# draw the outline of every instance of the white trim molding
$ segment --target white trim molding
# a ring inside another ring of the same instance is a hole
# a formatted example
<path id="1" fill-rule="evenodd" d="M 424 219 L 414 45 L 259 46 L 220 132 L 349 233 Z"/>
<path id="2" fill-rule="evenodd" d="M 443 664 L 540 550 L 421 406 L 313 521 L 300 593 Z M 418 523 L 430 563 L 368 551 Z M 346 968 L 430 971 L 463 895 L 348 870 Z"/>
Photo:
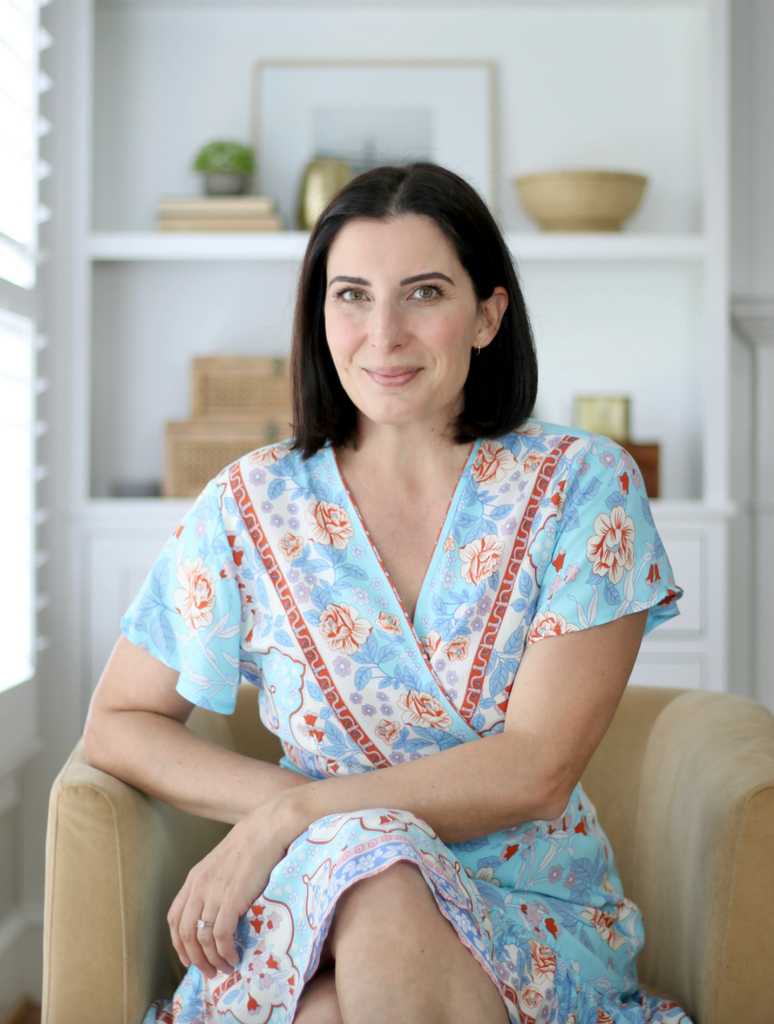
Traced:
<path id="1" fill-rule="evenodd" d="M 752 492 L 750 506 L 752 525 L 752 543 L 755 556 L 751 559 L 753 624 L 753 672 L 755 697 L 774 711 L 774 680 L 771 673 L 771 665 L 774 658 L 774 636 L 771 631 L 770 624 L 774 609 L 768 578 L 768 568 L 774 555 L 774 482 L 770 470 L 774 462 L 774 296 L 740 297 L 732 299 L 731 310 L 733 325 L 740 336 L 751 347 L 753 366 L 751 391 L 752 409 Z"/>
<path id="2" fill-rule="evenodd" d="M 774 297 L 769 298 L 737 297 L 732 300 L 732 322 L 743 338 L 753 345 L 759 346 L 766 345 L 774 345 Z"/>
<path id="3" fill-rule="evenodd" d="M 22 939 L 29 929 L 36 927 L 43 927 L 44 909 L 42 904 L 29 904 L 15 907 L 0 920 L 0 960 Z"/>

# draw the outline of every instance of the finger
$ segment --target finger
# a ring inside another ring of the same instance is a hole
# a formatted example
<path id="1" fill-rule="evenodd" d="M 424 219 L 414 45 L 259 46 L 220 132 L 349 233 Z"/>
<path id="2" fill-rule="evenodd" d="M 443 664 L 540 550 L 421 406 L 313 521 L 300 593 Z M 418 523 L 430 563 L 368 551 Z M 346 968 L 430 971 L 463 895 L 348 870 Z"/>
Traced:
<path id="1" fill-rule="evenodd" d="M 198 940 L 206 956 L 209 963 L 219 971 L 230 974 L 238 962 L 233 941 L 233 928 L 230 934 L 224 937 L 223 926 L 220 922 L 223 918 L 223 912 L 207 905 L 202 913 L 202 919 L 207 923 L 206 927 L 197 928 Z M 227 947 L 230 939 L 232 959 L 231 961 L 221 953 L 221 946 Z"/>
<path id="2" fill-rule="evenodd" d="M 198 919 L 202 918 L 203 908 L 201 901 L 189 901 L 182 913 L 179 926 L 179 934 L 189 961 L 201 971 L 203 975 L 210 979 L 214 978 L 217 972 L 216 968 L 212 965 L 200 942 L 197 926 Z"/>
<path id="3" fill-rule="evenodd" d="M 239 964 L 239 956 L 237 952 L 234 938 L 240 915 L 234 910 L 230 910 L 222 906 L 219 911 L 212 929 L 214 943 L 220 957 L 229 964 L 229 972 Z"/>
<path id="4" fill-rule="evenodd" d="M 167 921 L 173 946 L 179 958 L 185 967 L 190 967 L 190 959 L 186 953 L 185 946 L 180 936 L 179 929 L 180 921 L 182 913 L 188 898 L 187 893 L 187 886 L 184 886 L 173 902 L 167 915 Z"/>

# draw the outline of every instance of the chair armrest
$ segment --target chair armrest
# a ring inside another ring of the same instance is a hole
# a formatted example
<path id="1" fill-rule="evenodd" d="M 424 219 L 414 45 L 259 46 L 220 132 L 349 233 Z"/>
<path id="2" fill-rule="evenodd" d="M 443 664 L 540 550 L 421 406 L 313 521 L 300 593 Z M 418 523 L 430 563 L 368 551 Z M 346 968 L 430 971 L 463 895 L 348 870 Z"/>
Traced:
<path id="1" fill-rule="evenodd" d="M 658 716 L 649 737 L 642 768 L 635 829 L 634 875 L 631 896 L 643 912 L 647 940 L 640 961 L 641 978 L 656 990 L 670 993 L 700 1024 L 764 1024 L 771 1021 L 770 972 L 774 957 L 774 930 L 771 919 L 774 902 L 774 718 L 761 704 L 731 695 L 691 692 L 674 699 Z"/>
<path id="2" fill-rule="evenodd" d="M 52 1024 L 138 1024 L 153 999 L 171 994 L 182 973 L 165 927 L 165 913 L 190 868 L 226 834 L 227 826 L 179 812 L 89 765 L 80 742 L 57 778 L 51 791 L 46 856 L 46 902 L 44 933 L 43 1023 Z"/>

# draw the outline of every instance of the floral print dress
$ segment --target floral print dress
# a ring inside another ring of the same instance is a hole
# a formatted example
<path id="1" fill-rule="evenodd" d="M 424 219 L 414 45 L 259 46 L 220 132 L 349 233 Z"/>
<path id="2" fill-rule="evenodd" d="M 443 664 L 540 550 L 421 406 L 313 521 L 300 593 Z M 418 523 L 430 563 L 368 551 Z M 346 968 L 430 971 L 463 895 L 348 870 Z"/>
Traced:
<path id="1" fill-rule="evenodd" d="M 254 685 L 263 721 L 284 743 L 284 765 L 318 779 L 371 770 L 426 756 L 502 731 L 511 688 L 526 645 L 648 609 L 648 630 L 677 613 L 678 588 L 656 529 L 637 467 L 622 448 L 597 436 L 531 420 L 515 433 L 474 443 L 451 502 L 410 622 L 347 491 L 330 446 L 306 461 L 284 443 L 255 451 L 229 467 L 210 483 L 165 546 L 121 624 L 124 634 L 179 673 L 178 691 L 192 703 L 231 714 L 240 682 Z M 446 846 L 425 822 L 398 808 L 378 808 L 320 819 L 294 842 L 239 925 L 235 938 L 241 961 L 234 971 L 208 980 L 191 967 L 172 999 L 153 1003 L 144 1022 L 228 1022 L 290 1024 L 303 987 L 315 972 L 338 898 L 350 885 L 404 859 L 418 866 L 443 914 L 498 988 L 513 1022 L 524 1024 L 637 1024 L 688 1021 L 682 1010 L 638 991 L 635 964 L 644 937 L 640 912 L 623 894 L 609 843 L 580 784 L 561 818 L 534 822 Z"/>

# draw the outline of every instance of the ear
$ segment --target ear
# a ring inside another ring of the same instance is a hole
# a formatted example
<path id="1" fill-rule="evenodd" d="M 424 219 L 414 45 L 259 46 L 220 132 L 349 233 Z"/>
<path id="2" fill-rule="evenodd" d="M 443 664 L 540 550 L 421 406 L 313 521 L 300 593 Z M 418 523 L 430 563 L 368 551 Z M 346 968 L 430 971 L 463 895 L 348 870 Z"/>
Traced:
<path id="1" fill-rule="evenodd" d="M 503 286 L 497 286 L 490 297 L 479 304 L 480 321 L 473 348 L 478 349 L 487 347 L 493 340 L 498 333 L 503 316 L 509 304 L 509 294 Z"/>

